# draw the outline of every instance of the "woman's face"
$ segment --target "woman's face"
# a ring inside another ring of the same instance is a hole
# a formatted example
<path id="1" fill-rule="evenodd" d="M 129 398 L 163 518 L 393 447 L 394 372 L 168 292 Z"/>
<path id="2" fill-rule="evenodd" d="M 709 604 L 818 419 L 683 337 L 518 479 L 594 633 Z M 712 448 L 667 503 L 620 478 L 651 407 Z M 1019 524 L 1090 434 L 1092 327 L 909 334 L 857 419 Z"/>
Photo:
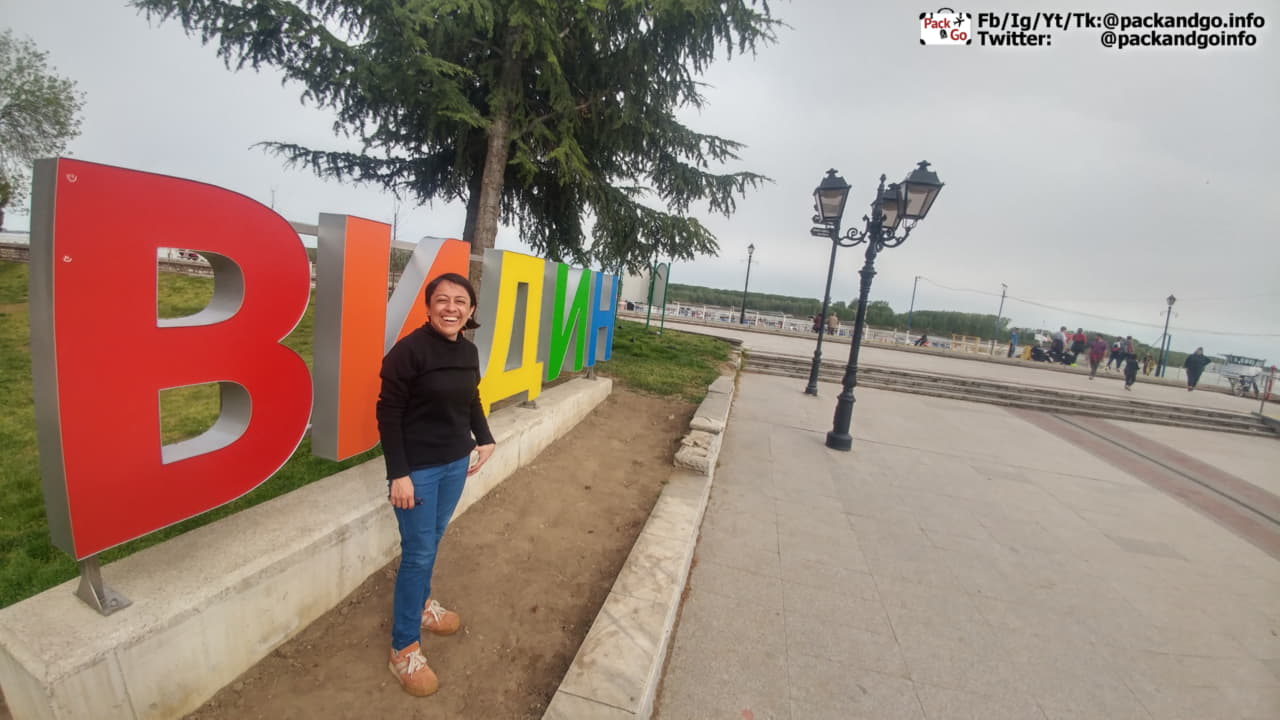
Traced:
<path id="1" fill-rule="evenodd" d="M 429 323 L 436 332 L 453 341 L 462 330 L 474 311 L 468 291 L 460 285 L 444 280 L 436 288 L 428 303 Z"/>

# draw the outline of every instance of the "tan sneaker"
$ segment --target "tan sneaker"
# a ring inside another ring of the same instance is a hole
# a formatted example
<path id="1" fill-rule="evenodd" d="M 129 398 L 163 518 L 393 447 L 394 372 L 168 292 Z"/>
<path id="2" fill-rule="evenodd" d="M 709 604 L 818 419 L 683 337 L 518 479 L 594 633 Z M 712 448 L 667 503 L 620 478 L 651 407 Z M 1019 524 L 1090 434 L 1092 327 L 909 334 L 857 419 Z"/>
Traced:
<path id="1" fill-rule="evenodd" d="M 428 665 L 427 661 L 420 648 L 420 643 L 416 642 L 398 652 L 391 650 L 389 668 L 399 681 L 405 691 L 414 696 L 429 696 L 438 690 L 438 678 Z"/>
<path id="2" fill-rule="evenodd" d="M 421 627 L 436 635 L 451 635 L 458 631 L 461 625 L 460 616 L 456 612 L 448 610 L 433 599 L 429 599 L 424 608 Z"/>

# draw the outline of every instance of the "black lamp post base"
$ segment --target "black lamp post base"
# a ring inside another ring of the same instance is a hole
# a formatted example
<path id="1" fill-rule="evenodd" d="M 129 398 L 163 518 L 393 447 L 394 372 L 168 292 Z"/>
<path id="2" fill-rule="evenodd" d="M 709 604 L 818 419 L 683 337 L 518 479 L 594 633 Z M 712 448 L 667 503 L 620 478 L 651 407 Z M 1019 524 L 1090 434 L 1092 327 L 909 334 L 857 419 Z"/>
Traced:
<path id="1" fill-rule="evenodd" d="M 826 436 L 826 446 L 832 449 L 844 451 L 851 451 L 852 443 L 852 436 L 848 433 L 838 433 L 834 431 L 829 431 Z"/>
<path id="2" fill-rule="evenodd" d="M 818 396 L 818 366 L 821 360 L 815 357 L 804 393 L 815 397 Z"/>
<path id="3" fill-rule="evenodd" d="M 821 360 L 821 352 L 820 347 L 822 339 L 820 333 L 819 338 L 819 349 L 815 351 L 811 366 L 807 384 L 804 393 L 815 397 L 818 395 L 818 383 Z"/>

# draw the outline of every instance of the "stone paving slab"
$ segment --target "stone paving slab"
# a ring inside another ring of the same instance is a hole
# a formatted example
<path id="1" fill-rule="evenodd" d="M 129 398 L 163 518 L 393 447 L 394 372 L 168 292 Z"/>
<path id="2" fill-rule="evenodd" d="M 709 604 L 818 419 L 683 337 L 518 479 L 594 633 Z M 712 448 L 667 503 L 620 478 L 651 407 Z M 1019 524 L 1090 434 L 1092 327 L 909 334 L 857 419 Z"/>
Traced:
<path id="1" fill-rule="evenodd" d="M 1180 450 L 1245 480 L 1274 494 L 1280 495 L 1280 443 L 1270 438 L 1238 435 L 1212 434 L 1188 429 L 1128 422 L 1114 421 L 1118 425 L 1130 431 Z"/>
<path id="2" fill-rule="evenodd" d="M 1251 720 L 1280 717 L 1280 563 L 1202 514 L 1051 433 L 996 407 L 860 388 L 853 416 L 854 452 L 844 454 L 824 448 L 838 387 L 822 383 L 819 398 L 805 397 L 793 379 L 743 373 L 728 427 L 654 717 L 666 720 L 769 718 L 971 718 L 1100 719 L 1225 718 Z M 1271 439 L 1200 455 L 1224 438 L 1220 433 L 1148 434 L 1210 464 L 1234 451 L 1243 455 L 1222 468 L 1252 483 L 1267 470 Z"/>

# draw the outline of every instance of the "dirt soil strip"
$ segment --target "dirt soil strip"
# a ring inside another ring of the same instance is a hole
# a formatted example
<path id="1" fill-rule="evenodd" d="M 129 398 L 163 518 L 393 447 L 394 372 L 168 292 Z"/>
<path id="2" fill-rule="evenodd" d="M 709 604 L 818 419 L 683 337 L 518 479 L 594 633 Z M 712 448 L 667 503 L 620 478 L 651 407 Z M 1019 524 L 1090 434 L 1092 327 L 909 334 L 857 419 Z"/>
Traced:
<path id="1" fill-rule="evenodd" d="M 1223 527 L 1276 559 L 1280 559 L 1280 526 L 1214 482 L 1213 478 L 1199 477 L 1182 472 L 1176 472 L 1115 440 L 1104 437 L 1080 426 L 1078 416 L 1061 416 L 1032 410 L 1006 409 L 1011 413 L 1092 454 L 1219 523 Z"/>
<path id="2" fill-rule="evenodd" d="M 442 684 L 437 694 L 424 700 L 406 695 L 387 669 L 391 604 L 396 562 L 377 572 L 335 608 L 247 672 L 190 715 L 191 720 L 424 718 L 540 719 L 617 576 L 672 469 L 672 458 L 696 406 L 687 402 L 638 394 L 615 386 L 613 393 L 574 429 L 453 522 L 444 536 L 433 580 L 433 595 L 463 616 L 464 630 L 449 638 L 424 637 L 424 649 Z"/>

